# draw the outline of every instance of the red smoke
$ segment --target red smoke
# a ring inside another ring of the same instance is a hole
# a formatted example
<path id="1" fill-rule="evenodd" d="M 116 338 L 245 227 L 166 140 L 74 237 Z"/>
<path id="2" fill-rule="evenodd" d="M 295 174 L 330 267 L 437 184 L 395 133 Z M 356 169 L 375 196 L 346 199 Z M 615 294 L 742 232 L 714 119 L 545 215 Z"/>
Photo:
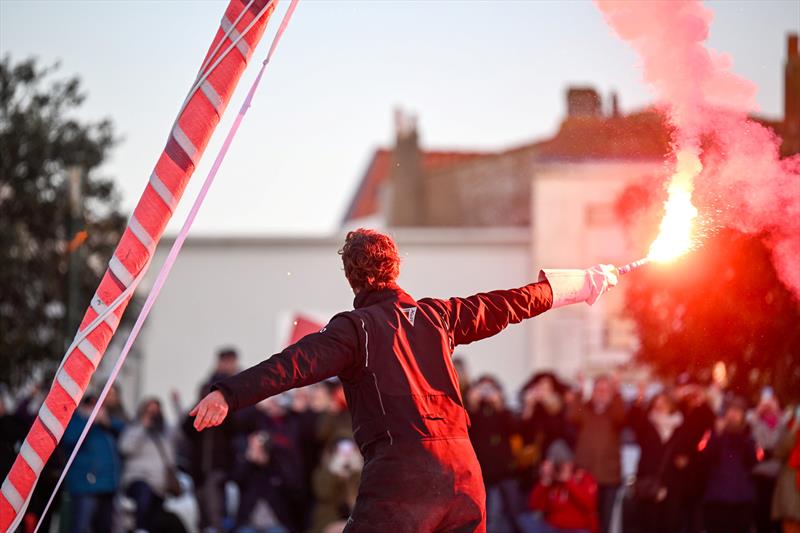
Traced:
<path id="1" fill-rule="evenodd" d="M 715 52 L 705 46 L 713 13 L 696 0 L 677 0 L 669 2 L 613 0 L 595 0 L 608 23 L 621 38 L 632 45 L 640 57 L 645 81 L 654 87 L 659 101 L 675 130 L 673 137 L 674 150 L 700 148 L 704 170 L 696 179 L 693 200 L 707 224 L 729 227 L 747 233 L 764 233 L 772 251 L 773 262 L 782 281 L 800 300 L 800 155 L 781 160 L 779 154 L 780 140 L 771 130 L 747 118 L 747 113 L 755 110 L 755 85 L 730 71 L 732 63 L 729 56 Z"/>

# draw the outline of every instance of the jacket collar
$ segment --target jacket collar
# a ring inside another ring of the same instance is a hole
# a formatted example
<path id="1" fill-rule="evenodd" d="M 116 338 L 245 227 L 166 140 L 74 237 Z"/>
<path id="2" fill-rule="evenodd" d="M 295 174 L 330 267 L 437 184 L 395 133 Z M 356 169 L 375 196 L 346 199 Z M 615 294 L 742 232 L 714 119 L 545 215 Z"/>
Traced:
<path id="1" fill-rule="evenodd" d="M 356 309 L 390 301 L 406 305 L 416 305 L 416 301 L 398 286 L 394 285 L 380 289 L 366 289 L 362 290 L 355 296 L 353 306 Z"/>

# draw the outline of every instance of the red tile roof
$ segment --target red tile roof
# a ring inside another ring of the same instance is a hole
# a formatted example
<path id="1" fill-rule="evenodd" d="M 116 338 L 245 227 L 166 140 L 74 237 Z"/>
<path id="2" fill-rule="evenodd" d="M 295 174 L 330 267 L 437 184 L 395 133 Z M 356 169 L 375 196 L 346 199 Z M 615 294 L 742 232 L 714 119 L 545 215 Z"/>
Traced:
<path id="1" fill-rule="evenodd" d="M 481 158 L 497 156 L 523 150 L 531 150 L 537 158 L 578 160 L 587 159 L 651 159 L 664 157 L 669 151 L 669 130 L 661 114 L 649 110 L 629 115 L 614 117 L 593 117 L 589 116 L 567 117 L 554 137 L 550 139 L 527 144 L 502 152 L 423 151 L 423 170 L 427 172 L 441 170 Z M 345 222 L 376 214 L 379 210 L 379 187 L 388 179 L 391 170 L 392 150 L 381 148 L 374 153 L 344 218 Z"/>
<path id="2" fill-rule="evenodd" d="M 544 158 L 589 159 L 651 159 L 662 158 L 669 153 L 670 141 L 670 130 L 661 114 L 651 111 L 646 111 L 625 116 L 611 117 L 568 117 L 562 124 L 558 132 L 552 139 L 535 144 L 537 156 Z"/>

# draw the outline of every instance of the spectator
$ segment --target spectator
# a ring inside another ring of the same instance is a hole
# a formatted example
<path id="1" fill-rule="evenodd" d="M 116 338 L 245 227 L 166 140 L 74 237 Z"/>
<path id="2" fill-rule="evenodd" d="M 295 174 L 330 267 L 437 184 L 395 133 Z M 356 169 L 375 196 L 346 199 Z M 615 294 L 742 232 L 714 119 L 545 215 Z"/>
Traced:
<path id="1" fill-rule="evenodd" d="M 281 523 L 290 530 L 296 530 L 303 521 L 303 499 L 299 493 L 304 477 L 303 460 L 299 445 L 300 420 L 290 415 L 289 410 L 293 395 L 284 393 L 278 396 L 266 398 L 254 406 L 238 413 L 237 422 L 238 430 L 246 435 L 244 445 L 245 450 L 251 449 L 250 436 L 254 433 L 269 435 L 270 458 L 280 462 L 282 484 L 295 488 L 291 498 L 285 501 L 286 512 L 291 515 L 291 519 L 282 518 Z"/>
<path id="2" fill-rule="evenodd" d="M 687 533 L 700 533 L 704 529 L 702 512 L 704 491 L 707 473 L 702 451 L 705 447 L 715 422 L 715 415 L 709 404 L 706 392 L 702 387 L 687 381 L 678 386 L 674 392 L 684 418 L 684 436 L 682 449 L 689 459 L 686 470 L 687 478 L 682 497 L 682 503 L 681 520 Z"/>
<path id="3" fill-rule="evenodd" d="M 515 517 L 518 511 L 515 501 L 517 487 L 513 480 L 514 465 L 510 442 L 512 433 L 516 430 L 516 421 L 514 416 L 505 404 L 501 387 L 495 378 L 486 375 L 479 378 L 469 389 L 467 395 L 467 406 L 471 423 L 469 430 L 469 436 L 482 471 L 486 492 L 487 531 L 491 532 L 510 531 L 514 527 L 509 519 Z"/>
<path id="4" fill-rule="evenodd" d="M 316 432 L 323 410 L 327 408 L 330 401 L 327 389 L 323 384 L 316 384 L 297 389 L 293 391 L 287 416 L 290 421 L 290 425 L 296 429 L 296 448 L 300 457 L 303 485 L 301 506 L 298 513 L 303 519 L 304 530 L 310 525 L 310 517 L 314 507 L 313 495 L 310 489 L 311 485 L 312 474 L 318 465 L 324 447 L 316 439 Z"/>
<path id="5" fill-rule="evenodd" d="M 240 533 L 281 533 L 300 532 L 301 526 L 295 514 L 297 502 L 301 495 L 301 477 L 295 472 L 287 472 L 291 464 L 281 460 L 279 456 L 280 451 L 272 446 L 270 435 L 267 431 L 256 431 L 247 437 L 247 448 L 243 460 L 236 470 L 235 477 L 240 487 L 240 501 L 237 513 L 235 532 Z"/>
<path id="6" fill-rule="evenodd" d="M 32 425 L 37 415 L 37 413 L 45 398 L 46 392 L 49 388 L 50 382 L 47 378 L 43 378 L 32 383 L 30 390 L 19 399 L 16 405 L 15 415 L 28 426 Z M 50 380 L 54 376 L 49 376 Z"/>
<path id="7" fill-rule="evenodd" d="M 205 533 L 218 533 L 224 531 L 224 521 L 226 517 L 226 500 L 225 485 L 231 479 L 235 456 L 233 442 L 235 434 L 235 424 L 232 419 L 228 419 L 222 424 L 200 434 L 193 427 L 191 417 L 186 417 L 182 426 L 189 458 L 189 472 L 193 480 L 199 512 L 199 527 Z M 216 365 L 210 376 L 199 389 L 200 399 L 210 391 L 212 385 L 219 380 L 234 374 L 238 368 L 238 354 L 233 348 L 224 348 L 218 351 Z"/>
<path id="8" fill-rule="evenodd" d="M 620 434 L 625 422 L 625 407 L 609 376 L 600 376 L 595 379 L 589 402 L 572 401 L 568 409 L 568 418 L 578 429 L 576 444 L 575 461 L 578 466 L 587 470 L 598 485 L 598 508 L 601 533 L 608 533 L 617 494 L 621 481 Z"/>
<path id="9" fill-rule="evenodd" d="M 231 376 L 238 372 L 239 368 L 238 361 L 238 353 L 234 348 L 226 347 L 219 350 L 217 354 L 217 360 L 215 368 L 207 380 L 202 385 L 200 389 L 200 394 L 206 394 L 216 382 L 223 379 Z"/>
<path id="10" fill-rule="evenodd" d="M 470 384 L 469 370 L 465 359 L 459 355 L 454 355 L 453 360 L 453 365 L 456 371 L 458 380 L 459 390 L 462 397 L 466 397 Z"/>
<path id="11" fill-rule="evenodd" d="M 754 412 L 751 424 L 753 436 L 761 459 L 752 472 L 756 490 L 755 517 L 756 529 L 758 533 L 778 533 L 780 527 L 778 523 L 771 518 L 772 501 L 777 479 L 781 468 L 781 461 L 773 455 L 780 438 L 784 432 L 784 423 L 778 402 L 774 396 L 771 389 L 767 388 L 762 394 L 759 403 Z"/>
<path id="12" fill-rule="evenodd" d="M 85 438 L 66 477 L 66 487 L 71 499 L 71 511 L 68 532 L 73 533 L 106 533 L 112 530 L 113 499 L 120 482 L 121 461 L 117 449 L 117 438 L 123 428 L 123 423 L 110 417 L 104 407 L 100 407 L 95 420 Z M 69 449 L 74 448 L 96 402 L 97 398 L 92 395 L 87 395 L 69 422 L 62 439 L 63 445 Z"/>
<path id="13" fill-rule="evenodd" d="M 746 405 L 741 399 L 733 398 L 725 409 L 722 417 L 718 419 L 714 431 L 711 435 L 704 453 L 708 466 L 708 479 L 705 492 L 703 513 L 707 533 L 749 533 L 753 522 L 753 508 L 755 500 L 755 488 L 750 474 L 757 461 L 755 444 L 749 433 L 745 420 Z"/>
<path id="14" fill-rule="evenodd" d="M 564 440 L 570 445 L 574 443 L 566 418 L 565 402 L 563 397 L 564 387 L 551 372 L 541 372 L 534 375 L 520 392 L 522 411 L 520 427 L 523 447 L 518 455 L 518 466 L 523 473 L 523 484 L 527 492 L 533 487 L 544 454 L 555 440 Z"/>
<path id="15" fill-rule="evenodd" d="M 800 406 L 793 412 L 793 418 L 786 426 L 774 450 L 774 457 L 780 461 L 782 466 L 777 480 L 772 509 L 772 518 L 782 523 L 783 533 L 800 533 Z"/>
<path id="16" fill-rule="evenodd" d="M 23 522 L 26 532 L 31 531 L 41 518 L 41 531 L 49 531 L 52 518 L 59 510 L 61 503 L 61 494 L 64 489 L 59 489 L 47 515 L 41 517 L 50 497 L 56 490 L 56 485 L 62 473 L 66 460 L 64 446 L 57 446 L 50 458 L 46 463 L 32 492 Z M 4 419 L 4 427 L 0 428 L 0 439 L 10 448 L 5 448 L 6 457 L 9 462 L 5 468 L 0 474 L 4 477 L 10 469 L 17 455 L 16 446 L 21 443 L 35 419 L 36 415 L 44 400 L 44 394 L 42 389 L 48 387 L 47 377 L 34 382 L 29 393 L 22 396 L 17 402 L 13 411 L 9 410 Z"/>
<path id="17" fill-rule="evenodd" d="M 343 387 L 341 382 L 337 379 L 329 379 L 322 382 L 322 385 L 328 388 L 329 401 L 327 407 L 322 413 L 318 420 L 317 433 L 317 441 L 324 450 L 333 440 L 337 440 L 343 437 L 352 437 L 352 421 L 350 413 L 348 409 Z"/>
<path id="18" fill-rule="evenodd" d="M 644 398 L 642 389 L 639 398 L 631 410 L 629 419 L 641 451 L 634 488 L 638 520 L 640 531 L 650 533 L 669 533 L 681 531 L 681 497 L 685 487 L 686 469 L 689 460 L 682 447 L 685 431 L 683 416 L 670 396 L 665 393 L 657 394 L 650 402 L 646 409 L 643 408 Z"/>
<path id="19" fill-rule="evenodd" d="M 529 506 L 533 509 L 542 512 L 544 524 L 537 533 L 598 533 L 597 500 L 597 486 L 590 473 L 580 468 L 575 468 L 571 451 L 563 440 L 556 440 L 548 450 L 546 459 L 541 463 L 539 481 L 530 495 Z"/>
<path id="20" fill-rule="evenodd" d="M 115 382 L 110 388 L 103 404 L 110 417 L 121 421 L 126 424 L 130 421 L 130 418 L 122 403 L 121 393 L 120 392 L 119 387 Z"/>
<path id="21" fill-rule="evenodd" d="M 135 527 L 137 532 L 153 531 L 157 527 L 163 511 L 162 505 L 168 492 L 176 488 L 168 486 L 175 481 L 175 455 L 171 440 L 166 429 L 160 401 L 153 397 L 142 401 L 138 410 L 136 422 L 127 426 L 120 436 L 119 448 L 124 460 L 122 483 L 125 494 L 135 502 Z"/>
<path id="22" fill-rule="evenodd" d="M 313 487 L 316 503 L 312 518 L 311 533 L 326 533 L 341 532 L 355 505 L 363 464 L 363 459 L 356 446 L 355 442 L 350 438 L 337 438 L 330 442 L 323 454 L 322 461 L 313 476 Z M 426 490 L 423 486 L 419 490 Z"/>

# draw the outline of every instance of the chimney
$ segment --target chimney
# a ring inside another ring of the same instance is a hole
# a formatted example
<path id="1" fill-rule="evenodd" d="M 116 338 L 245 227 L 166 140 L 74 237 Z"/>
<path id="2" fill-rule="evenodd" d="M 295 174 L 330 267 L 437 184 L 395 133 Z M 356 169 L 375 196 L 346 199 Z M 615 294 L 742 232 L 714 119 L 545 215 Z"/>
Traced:
<path id="1" fill-rule="evenodd" d="M 610 115 L 612 118 L 616 118 L 620 116 L 619 109 L 618 94 L 615 90 L 611 92 L 610 100 L 611 106 Z"/>
<path id="2" fill-rule="evenodd" d="M 405 113 L 401 108 L 394 111 L 396 142 L 391 158 L 387 199 L 389 225 L 393 227 L 406 226 L 424 226 L 424 179 L 421 162 L 422 156 L 419 148 L 416 117 Z"/>
<path id="3" fill-rule="evenodd" d="M 395 131 L 397 143 L 416 135 L 416 116 L 406 114 L 402 109 L 402 108 L 397 107 L 394 112 Z"/>
<path id="4" fill-rule="evenodd" d="M 601 100 L 599 95 L 595 89 L 591 87 L 569 87 L 567 91 L 567 107 L 568 117 L 602 117 Z"/>
<path id="5" fill-rule="evenodd" d="M 787 56 L 785 68 L 784 105 L 784 142 L 782 148 L 784 155 L 800 153 L 800 53 L 798 49 L 798 33 L 790 33 L 787 37 Z"/>

